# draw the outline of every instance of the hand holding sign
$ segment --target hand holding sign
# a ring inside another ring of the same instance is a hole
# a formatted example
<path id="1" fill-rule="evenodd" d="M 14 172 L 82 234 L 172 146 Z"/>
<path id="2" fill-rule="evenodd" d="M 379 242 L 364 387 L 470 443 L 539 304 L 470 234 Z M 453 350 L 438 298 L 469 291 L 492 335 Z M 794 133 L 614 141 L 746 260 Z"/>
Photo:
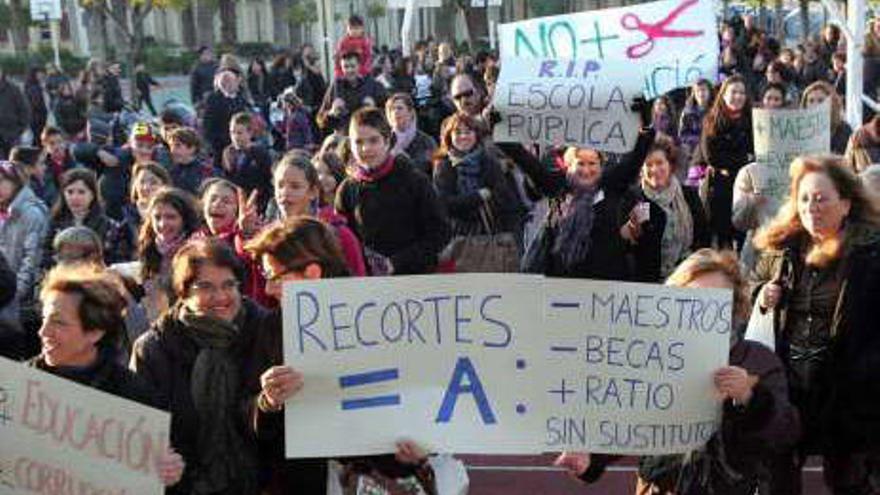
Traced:
<path id="1" fill-rule="evenodd" d="M 302 373 L 299 372 L 288 366 L 274 366 L 261 375 L 260 380 L 263 394 L 270 407 L 274 410 L 279 410 L 283 407 L 284 403 L 302 389 L 304 383 Z"/>
<path id="2" fill-rule="evenodd" d="M 185 469 L 185 463 L 181 455 L 172 450 L 169 446 L 166 451 L 157 461 L 156 470 L 159 474 L 160 479 L 164 486 L 173 486 L 179 482 Z"/>
<path id="3" fill-rule="evenodd" d="M 752 390 L 759 380 L 756 376 L 749 375 L 745 369 L 735 366 L 727 366 L 716 371 L 714 375 L 714 382 L 717 390 L 723 399 L 730 399 L 739 404 L 744 405 L 748 403 L 752 396 Z"/>

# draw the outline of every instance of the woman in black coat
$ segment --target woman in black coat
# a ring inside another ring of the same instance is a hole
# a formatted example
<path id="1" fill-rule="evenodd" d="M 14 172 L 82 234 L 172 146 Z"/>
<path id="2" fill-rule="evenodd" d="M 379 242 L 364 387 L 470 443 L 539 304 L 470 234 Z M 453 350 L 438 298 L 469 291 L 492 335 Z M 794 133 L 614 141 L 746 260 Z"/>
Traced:
<path id="1" fill-rule="evenodd" d="M 444 122 L 441 133 L 441 145 L 436 155 L 433 173 L 433 180 L 440 199 L 446 208 L 455 235 L 510 233 L 520 236 L 524 210 L 514 189 L 501 164 L 484 146 L 483 128 L 474 118 L 458 112 Z M 485 221 L 495 222 L 491 225 L 484 225 Z"/>
<path id="2" fill-rule="evenodd" d="M 29 361 L 30 366 L 52 374 L 107 393 L 152 407 L 160 406 L 154 391 L 138 377 L 118 363 L 116 353 L 119 329 L 124 328 L 123 312 L 127 304 L 118 289 L 118 279 L 113 275 L 88 266 L 58 268 L 50 272 L 42 286 L 40 298 L 44 305 L 44 321 L 39 331 L 42 347 L 40 354 Z M 165 486 L 176 485 L 185 469 L 182 457 L 169 448 L 159 459 L 156 470 Z"/>
<path id="3" fill-rule="evenodd" d="M 735 75 L 725 80 L 703 125 L 700 146 L 701 155 L 710 168 L 712 193 L 709 206 L 709 212 L 711 235 L 716 238 L 720 247 L 732 247 L 735 234 L 732 219 L 733 185 L 739 170 L 753 160 L 754 152 L 751 107 L 744 80 L 741 76 Z"/>
<path id="4" fill-rule="evenodd" d="M 671 138 L 660 135 L 649 148 L 643 165 L 640 182 L 629 190 L 622 201 L 621 209 L 627 217 L 620 230 L 620 235 L 627 241 L 630 260 L 637 281 L 655 283 L 665 279 L 685 257 L 697 249 L 709 245 L 709 236 L 704 211 L 698 193 L 694 188 L 682 185 L 674 173 L 677 157 L 677 149 Z"/>
<path id="5" fill-rule="evenodd" d="M 192 241 L 180 249 L 174 259 L 173 283 L 178 302 L 162 315 L 155 325 L 135 342 L 131 365 L 136 374 L 156 390 L 160 405 L 172 413 L 171 439 L 187 464 L 181 483 L 169 492 L 178 494 L 253 495 L 259 493 L 257 442 L 243 417 L 248 405 L 248 396 L 244 388 L 244 375 L 251 359 L 252 330 L 258 328 L 266 311 L 242 296 L 240 291 L 245 270 L 235 253 L 224 241 L 212 240 Z"/>
<path id="6" fill-rule="evenodd" d="M 41 77 L 46 76 L 41 68 L 32 68 L 29 73 L 24 86 L 26 96 L 31 108 L 31 123 L 30 127 L 33 135 L 35 146 L 40 146 L 40 138 L 42 131 L 46 124 L 48 117 L 48 109 L 46 103 Z"/>
<path id="7" fill-rule="evenodd" d="M 560 165 L 553 163 L 549 168 L 536 160 L 524 150 L 503 146 L 504 150 L 526 173 L 541 193 L 550 198 L 550 211 L 524 259 L 524 267 L 527 271 L 542 273 L 548 276 L 616 280 L 631 280 L 634 276 L 626 262 L 626 247 L 619 232 L 625 218 L 620 202 L 637 177 L 655 135 L 654 129 L 645 128 L 641 130 L 633 150 L 622 158 L 618 164 L 611 166 L 603 164 L 604 160 L 600 152 L 586 148 L 570 148 L 563 153 Z"/>
<path id="8" fill-rule="evenodd" d="M 877 493 L 878 457 L 877 446 L 880 442 L 880 336 L 877 330 L 876 304 L 880 295 L 880 207 L 855 175 L 837 157 L 797 158 L 791 165 L 792 189 L 787 201 L 767 228 L 756 237 L 755 244 L 763 252 L 753 272 L 754 292 L 761 311 L 773 311 L 777 353 L 784 362 L 789 378 L 789 393 L 804 422 L 804 434 L 797 446 L 775 461 L 771 481 L 792 493 L 800 493 L 801 467 L 808 455 L 823 455 L 825 481 L 833 494 Z"/>

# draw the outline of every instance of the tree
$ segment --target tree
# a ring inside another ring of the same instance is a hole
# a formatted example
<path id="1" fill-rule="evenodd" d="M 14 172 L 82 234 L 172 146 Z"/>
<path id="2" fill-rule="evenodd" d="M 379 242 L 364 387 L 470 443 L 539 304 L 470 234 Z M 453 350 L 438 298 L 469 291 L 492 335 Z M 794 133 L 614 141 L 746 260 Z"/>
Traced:
<path id="1" fill-rule="evenodd" d="M 212 47 L 214 43 L 214 11 L 211 0 L 194 0 L 195 4 L 195 14 L 196 34 L 197 44 L 200 46 Z"/>
<path id="2" fill-rule="evenodd" d="M 465 18 L 468 44 L 472 47 L 476 47 L 478 42 L 488 38 L 487 13 L 487 8 L 483 7 L 479 7 L 475 8 L 470 5 L 470 0 L 455 0 L 455 7 L 462 13 Z"/>
<path id="3" fill-rule="evenodd" d="M 28 52 L 29 44 L 28 28 L 31 24 L 30 15 L 28 6 L 22 3 L 22 0 L 9 0 L 9 3 L 0 2 L 0 31 L 10 31 L 13 48 L 16 54 L 22 54 Z"/>
<path id="4" fill-rule="evenodd" d="M 311 26 L 318 21 L 318 8 L 314 0 L 299 0 L 288 9 L 287 16 L 288 21 L 293 25 L 298 25 L 301 30 L 301 35 L 303 40 L 311 40 Z"/>
<path id="5" fill-rule="evenodd" d="M 217 0 L 220 19 L 220 40 L 224 49 L 232 49 L 237 42 L 237 25 L 236 0 Z"/>
<path id="6" fill-rule="evenodd" d="M 120 37 L 117 41 L 122 43 L 122 53 L 128 66 L 131 95 L 136 93 L 134 73 L 134 68 L 137 62 L 143 58 L 145 37 L 144 28 L 145 21 L 154 8 L 164 8 L 172 4 L 167 0 L 124 0 L 124 10 L 119 9 L 119 3 L 107 0 L 81 0 L 83 6 L 108 19 L 117 30 Z"/>
<path id="7" fill-rule="evenodd" d="M 384 3 L 385 2 L 375 1 L 366 5 L 365 16 L 373 22 L 373 35 L 374 39 L 378 40 L 379 32 L 378 23 L 378 19 L 386 15 L 386 7 Z"/>

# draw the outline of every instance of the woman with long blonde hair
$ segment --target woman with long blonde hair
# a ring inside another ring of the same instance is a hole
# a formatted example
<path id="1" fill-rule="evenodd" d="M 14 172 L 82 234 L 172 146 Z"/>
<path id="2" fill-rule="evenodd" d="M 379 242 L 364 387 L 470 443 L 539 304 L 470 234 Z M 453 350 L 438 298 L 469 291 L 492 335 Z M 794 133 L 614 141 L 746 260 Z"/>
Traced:
<path id="1" fill-rule="evenodd" d="M 774 484 L 794 487 L 799 492 L 800 468 L 808 455 L 823 455 L 825 480 L 834 494 L 877 492 L 871 481 L 876 474 L 876 447 L 880 441 L 880 408 L 876 399 L 880 389 L 880 334 L 876 330 L 876 317 L 872 309 L 880 292 L 880 207 L 838 156 L 799 157 L 791 164 L 789 197 L 772 222 L 756 236 L 755 244 L 762 252 L 753 275 L 756 296 L 760 311 L 773 311 L 777 353 L 785 363 L 789 379 L 789 394 L 803 421 L 803 436 L 795 451 L 786 453 L 774 462 L 772 478 Z"/>

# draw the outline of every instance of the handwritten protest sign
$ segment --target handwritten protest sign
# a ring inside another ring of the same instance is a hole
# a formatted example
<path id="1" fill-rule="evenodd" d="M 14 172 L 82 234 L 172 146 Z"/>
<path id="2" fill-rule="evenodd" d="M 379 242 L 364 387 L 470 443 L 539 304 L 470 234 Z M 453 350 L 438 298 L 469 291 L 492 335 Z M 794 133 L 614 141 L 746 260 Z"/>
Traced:
<path id="1" fill-rule="evenodd" d="M 730 291 L 702 289 L 698 291 L 643 284 L 555 279 L 545 281 L 546 301 L 546 341 L 544 366 L 538 368 L 547 405 L 543 449 L 615 453 L 659 454 L 684 452 L 704 444 L 716 430 L 718 421 L 718 402 L 714 399 L 712 373 L 727 362 L 730 336 L 732 299 Z"/>
<path id="2" fill-rule="evenodd" d="M 305 374 L 305 387 L 286 405 L 286 448 L 288 458 L 388 453 L 399 438 L 412 438 L 436 452 L 518 454 L 567 449 L 640 454 L 683 452 L 703 443 L 716 431 L 718 403 L 714 399 L 710 374 L 726 363 L 729 344 L 731 299 L 729 291 L 687 290 L 650 285 L 552 279 L 516 274 L 375 278 L 368 287 L 354 279 L 287 284 L 284 297 L 284 361 Z"/>
<path id="3" fill-rule="evenodd" d="M 831 113 L 830 100 L 809 109 L 774 110 L 756 109 L 752 111 L 753 123 L 754 148 L 757 162 L 761 168 L 760 173 L 754 174 L 757 192 L 768 197 L 777 202 L 782 202 L 788 193 L 790 165 L 793 159 L 801 155 L 829 153 L 831 137 Z"/>
<path id="4" fill-rule="evenodd" d="M 714 79 L 717 73 L 717 61 L 719 49 L 715 17 L 712 0 L 664 0 L 637 5 L 546 17 L 499 25 L 500 56 L 504 66 L 517 63 L 518 58 L 546 60 L 576 60 L 582 63 L 593 60 L 610 72 L 629 66 L 628 75 L 633 69 L 646 97 L 654 98 L 673 89 L 686 86 L 700 78 Z"/>
<path id="5" fill-rule="evenodd" d="M 0 357 L 0 493 L 8 494 L 43 493 L 94 493 L 139 495 L 162 494 L 164 490 L 156 470 L 156 462 L 168 445 L 170 418 L 169 414 L 69 381 Z"/>
<path id="6" fill-rule="evenodd" d="M 536 352 L 540 350 L 540 297 L 534 290 L 540 286 L 540 277 L 517 275 L 466 275 L 376 278 L 365 284 L 363 280 L 351 279 L 289 284 L 284 287 L 284 361 L 304 373 L 305 386 L 286 406 L 286 451 L 288 457 L 314 457 L 386 453 L 392 451 L 395 439 L 410 438 L 436 451 L 500 453 L 537 452 L 540 446 L 535 440 L 541 416 L 530 411 L 540 406 L 530 369 L 538 365 Z"/>
<path id="7" fill-rule="evenodd" d="M 580 62 L 530 59 L 517 59 L 515 63 L 505 63 L 496 86 L 493 104 L 503 117 L 494 130 L 494 139 L 499 142 L 535 142 L 548 145 L 569 145 L 584 146 L 605 151 L 621 153 L 628 151 L 634 146 L 640 124 L 639 115 L 630 109 L 633 99 L 641 93 L 637 77 L 626 77 L 624 72 L 618 71 L 613 73 L 595 61 Z"/>

